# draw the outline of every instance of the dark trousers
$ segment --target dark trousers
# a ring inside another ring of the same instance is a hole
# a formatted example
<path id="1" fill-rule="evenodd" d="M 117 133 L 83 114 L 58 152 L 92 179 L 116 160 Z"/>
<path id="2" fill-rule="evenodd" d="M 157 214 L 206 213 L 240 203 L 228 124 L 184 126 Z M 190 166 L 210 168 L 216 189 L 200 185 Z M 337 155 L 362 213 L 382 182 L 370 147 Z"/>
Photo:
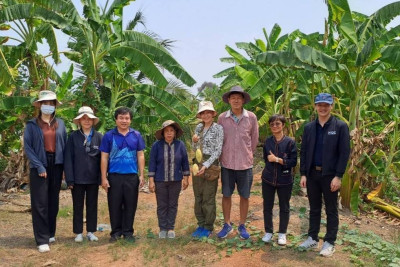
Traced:
<path id="1" fill-rule="evenodd" d="M 324 198 L 326 214 L 327 216 L 327 230 L 325 235 L 324 240 L 334 245 L 337 235 L 339 222 L 338 211 L 338 191 L 331 192 L 330 187 L 331 182 L 334 177 L 330 176 L 323 176 L 321 171 L 312 170 L 309 177 L 307 177 L 307 191 L 310 207 L 309 229 L 308 233 L 313 239 L 318 241 L 318 234 L 320 230 L 320 226 L 322 205 L 322 197 Z"/>
<path id="2" fill-rule="evenodd" d="M 216 195 L 218 184 L 218 179 L 210 181 L 204 179 L 204 176 L 193 176 L 193 188 L 195 200 L 194 210 L 196 218 L 198 222 L 198 226 L 212 231 L 216 217 Z"/>
<path id="3" fill-rule="evenodd" d="M 75 234 L 79 234 L 83 232 L 83 213 L 84 207 L 85 197 L 86 195 L 86 228 L 87 232 L 96 232 L 97 224 L 97 214 L 98 200 L 98 196 L 99 184 L 74 184 L 72 191 L 71 189 L 72 194 L 73 204 L 73 231 Z"/>
<path id="4" fill-rule="evenodd" d="M 125 238 L 133 235 L 134 231 L 133 227 L 134 219 L 137 207 L 139 188 L 139 179 L 137 174 L 122 174 L 108 173 L 108 179 L 110 187 L 107 194 L 110 220 L 112 230 L 110 236 L 119 236 L 124 235 Z"/>
<path id="5" fill-rule="evenodd" d="M 292 184 L 284 186 L 277 187 L 269 184 L 265 182 L 262 182 L 263 207 L 264 221 L 264 227 L 266 233 L 273 233 L 273 209 L 275 198 L 275 193 L 276 191 L 278 196 L 279 202 L 279 233 L 286 233 L 288 225 L 290 214 L 290 202 L 291 194 L 293 186 Z"/>
<path id="6" fill-rule="evenodd" d="M 157 213 L 159 226 L 160 230 L 173 230 L 175 226 L 175 222 L 177 214 L 178 204 L 179 195 L 181 190 L 181 181 L 169 181 L 167 182 L 155 182 L 155 189 L 157 204 Z"/>
<path id="7" fill-rule="evenodd" d="M 49 238 L 55 236 L 56 228 L 56 220 L 59 208 L 59 194 L 61 185 L 63 169 L 63 165 L 59 164 L 54 164 L 55 155 L 51 153 L 47 153 L 47 166 L 46 168 L 47 178 L 40 177 L 36 168 L 30 168 L 30 185 L 31 207 L 33 228 L 35 240 L 37 245 L 49 244 Z"/>

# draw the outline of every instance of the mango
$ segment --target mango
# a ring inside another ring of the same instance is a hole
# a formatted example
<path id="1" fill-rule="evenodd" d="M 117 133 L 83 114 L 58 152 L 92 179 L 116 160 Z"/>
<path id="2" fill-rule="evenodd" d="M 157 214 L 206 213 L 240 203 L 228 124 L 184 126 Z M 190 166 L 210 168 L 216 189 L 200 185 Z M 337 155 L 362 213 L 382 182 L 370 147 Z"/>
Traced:
<path id="1" fill-rule="evenodd" d="M 200 163 L 202 159 L 202 153 L 200 149 L 197 149 L 195 153 L 195 156 L 198 163 Z"/>
<path id="2" fill-rule="evenodd" d="M 197 164 L 193 164 L 192 169 L 193 175 L 196 176 L 199 171 L 199 168 Z"/>

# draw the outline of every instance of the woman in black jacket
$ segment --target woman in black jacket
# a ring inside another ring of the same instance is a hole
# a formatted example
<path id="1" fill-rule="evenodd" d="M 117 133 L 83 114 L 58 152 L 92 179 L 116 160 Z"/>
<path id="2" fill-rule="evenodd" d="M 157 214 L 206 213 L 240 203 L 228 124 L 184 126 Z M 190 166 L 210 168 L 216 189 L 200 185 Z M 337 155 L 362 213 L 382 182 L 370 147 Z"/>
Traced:
<path id="1" fill-rule="evenodd" d="M 292 138 L 285 136 L 283 130 L 286 120 L 283 115 L 275 114 L 269 118 L 269 123 L 271 131 L 273 135 L 266 139 L 263 149 L 263 155 L 265 162 L 265 167 L 262 173 L 262 186 L 263 202 L 264 224 L 266 233 L 262 239 L 265 242 L 271 242 L 273 235 L 273 228 L 272 213 L 276 191 L 278 195 L 280 212 L 279 217 L 280 219 L 278 237 L 278 245 L 286 245 L 286 233 L 289 220 L 290 206 L 290 201 L 293 184 L 293 179 L 292 168 L 296 166 L 297 162 L 297 150 L 295 142 Z"/>
<path id="2" fill-rule="evenodd" d="M 87 237 L 89 241 L 97 241 L 98 239 L 94 234 L 97 227 L 97 214 L 98 190 L 101 179 L 100 163 L 101 155 L 99 148 L 101 142 L 102 136 L 99 132 L 95 131 L 93 126 L 97 124 L 99 120 L 94 114 L 90 107 L 84 106 L 79 109 L 78 116 L 72 121 L 79 126 L 79 129 L 71 133 L 68 139 L 65 154 L 65 160 L 64 165 L 67 184 L 72 193 L 73 203 L 73 231 L 76 235 L 75 242 L 83 242 L 83 217 L 84 199 L 86 194 L 86 223 Z"/>

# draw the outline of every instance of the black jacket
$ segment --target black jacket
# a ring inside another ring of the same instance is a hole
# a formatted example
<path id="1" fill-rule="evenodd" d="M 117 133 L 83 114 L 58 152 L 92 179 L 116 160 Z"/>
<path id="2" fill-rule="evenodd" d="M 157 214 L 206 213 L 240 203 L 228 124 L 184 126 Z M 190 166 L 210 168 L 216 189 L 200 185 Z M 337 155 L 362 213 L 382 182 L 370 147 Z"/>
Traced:
<path id="1" fill-rule="evenodd" d="M 101 145 L 102 134 L 96 131 L 94 131 L 90 144 L 90 151 L 86 153 L 86 147 L 83 145 L 85 138 L 80 129 L 71 133 L 68 139 L 65 151 L 64 160 L 64 167 L 67 185 L 82 184 L 100 184 L 101 178 L 100 162 L 101 158 L 101 153 L 99 149 L 100 143 Z"/>
<path id="2" fill-rule="evenodd" d="M 274 186 L 281 186 L 288 185 L 293 183 L 293 177 L 292 168 L 296 166 L 297 162 L 297 150 L 296 145 L 294 140 L 286 136 L 278 142 L 276 140 L 274 136 L 270 136 L 272 137 L 267 138 L 263 147 L 263 155 L 265 163 L 265 167 L 262 173 L 262 177 L 263 181 Z M 279 163 L 271 162 L 268 161 L 268 156 L 270 153 L 270 151 L 276 156 L 283 159 L 283 166 Z"/>
<path id="3" fill-rule="evenodd" d="M 341 178 L 345 172 L 350 153 L 350 142 L 349 129 L 347 124 L 333 116 L 324 124 L 323 150 L 322 167 L 322 175 L 328 175 L 337 176 Z M 303 134 L 301 147 L 300 170 L 301 175 L 309 176 L 314 160 L 314 148 L 316 140 L 316 126 L 317 120 L 315 120 L 305 125 Z"/>

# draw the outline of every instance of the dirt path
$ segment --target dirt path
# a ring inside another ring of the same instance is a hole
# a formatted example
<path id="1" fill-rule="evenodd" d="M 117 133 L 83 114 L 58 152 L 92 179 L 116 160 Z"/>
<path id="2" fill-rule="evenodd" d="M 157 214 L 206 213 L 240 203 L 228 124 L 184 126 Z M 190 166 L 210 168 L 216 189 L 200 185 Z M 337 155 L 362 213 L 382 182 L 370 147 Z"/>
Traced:
<path id="1" fill-rule="evenodd" d="M 56 243 L 51 245 L 51 253 L 38 254 L 33 237 L 30 213 L 25 211 L 29 208 L 29 194 L 4 194 L 0 196 L 0 266 L 159 266 L 271 266 L 351 266 L 350 254 L 343 250 L 343 246 L 337 246 L 337 251 L 333 258 L 323 258 L 318 255 L 317 251 L 299 252 L 293 248 L 284 248 L 274 245 L 264 245 L 258 250 L 244 249 L 240 251 L 233 251 L 232 255 L 227 256 L 226 249 L 218 250 L 215 245 L 190 239 L 190 235 L 196 227 L 193 211 L 194 198 L 191 185 L 180 197 L 176 227 L 177 236 L 176 240 L 160 240 L 152 236 L 158 233 L 157 224 L 155 194 L 140 193 L 139 203 L 134 226 L 137 240 L 133 245 L 122 242 L 112 244 L 108 243 L 109 231 L 97 232 L 100 241 L 91 243 L 85 241 L 80 244 L 75 243 L 72 231 L 72 203 L 70 191 L 61 191 L 60 208 L 56 239 Z M 341 225 L 346 224 L 363 232 L 372 231 L 389 241 L 395 238 L 393 228 L 398 233 L 400 227 L 388 224 L 387 220 L 378 220 L 365 215 L 357 219 L 349 214 L 340 212 Z M 308 225 L 307 212 L 308 203 L 306 197 L 295 196 L 291 199 L 292 210 L 289 228 L 289 240 L 299 240 L 298 236 L 306 232 Z M 256 240 L 264 234 L 263 227 L 262 200 L 261 196 L 260 175 L 255 175 L 248 220 L 248 226 L 253 226 L 253 232 L 260 231 L 259 235 L 253 235 L 251 239 Z M 102 189 L 99 196 L 99 218 L 98 223 L 109 223 L 106 196 Z M 235 194 L 233 198 L 232 221 L 237 224 L 239 218 L 238 209 L 239 196 Z M 218 211 L 216 230 L 220 229 L 222 223 L 221 204 L 221 194 L 218 193 L 217 205 Z M 278 228 L 278 210 L 275 204 L 274 217 L 275 228 Z M 232 239 L 236 237 L 235 232 L 228 237 Z M 214 233 L 212 239 L 217 240 Z M 321 230 L 326 231 L 323 226 Z"/>

